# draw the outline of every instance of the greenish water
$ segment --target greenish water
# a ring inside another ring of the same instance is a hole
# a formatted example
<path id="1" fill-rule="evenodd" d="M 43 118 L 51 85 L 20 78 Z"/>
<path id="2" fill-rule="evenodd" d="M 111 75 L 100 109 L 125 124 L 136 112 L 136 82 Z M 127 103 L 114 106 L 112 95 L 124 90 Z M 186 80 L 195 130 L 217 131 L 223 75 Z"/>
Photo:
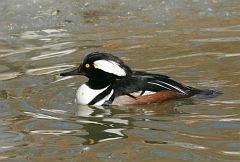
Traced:
<path id="1" fill-rule="evenodd" d="M 170 162 L 174 161 L 199 162 L 215 161 L 236 162 L 240 160 L 240 101 L 239 97 L 240 87 L 239 81 L 240 71 L 240 3 L 236 1 L 212 1 L 184 1 L 162 2 L 150 1 L 148 5 L 144 1 L 134 2 L 122 1 L 115 3 L 106 1 L 98 7 L 97 2 L 91 1 L 84 4 L 88 9 L 79 12 L 82 17 L 80 24 L 76 24 L 75 16 L 72 23 L 49 28 L 42 26 L 40 30 L 29 25 L 27 29 L 18 28 L 0 32 L 0 87 L 0 161 L 89 161 L 94 162 L 107 161 L 114 162 L 149 161 L 153 162 L 162 161 Z M 74 104 L 75 90 L 87 79 L 83 77 L 60 77 L 59 73 L 77 66 L 81 62 L 85 55 L 94 51 L 106 51 L 122 58 L 131 68 L 156 73 L 166 74 L 179 81 L 195 87 L 215 89 L 225 93 L 219 97 L 208 100 L 193 98 L 170 101 L 160 104 L 136 106 L 110 107 L 88 107 Z M 54 16 L 59 13 L 55 11 L 51 12 Z M 5 17 L 4 22 L 9 21 Z"/>

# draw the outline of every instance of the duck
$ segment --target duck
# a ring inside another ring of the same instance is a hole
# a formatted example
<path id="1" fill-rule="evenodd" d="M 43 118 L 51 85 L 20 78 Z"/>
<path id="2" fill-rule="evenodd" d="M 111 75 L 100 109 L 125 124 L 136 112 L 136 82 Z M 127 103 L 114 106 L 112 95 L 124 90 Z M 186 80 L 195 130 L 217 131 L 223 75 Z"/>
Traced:
<path id="1" fill-rule="evenodd" d="M 83 60 L 79 67 L 70 71 L 66 72 L 60 74 L 60 76 L 72 76 L 77 75 L 84 76 L 88 78 L 87 82 L 82 84 L 77 90 L 76 95 L 76 100 L 75 100 L 77 104 L 86 105 L 104 106 L 109 105 L 137 105 L 157 103 L 161 103 L 168 100 L 191 97 L 197 95 L 205 96 L 211 98 L 216 96 L 220 94 L 220 93 L 214 90 L 204 89 L 200 89 L 189 86 L 174 80 L 166 75 L 149 73 L 149 72 L 133 70 L 122 60 L 118 57 L 109 53 L 101 52 L 94 52 L 87 55 Z"/>

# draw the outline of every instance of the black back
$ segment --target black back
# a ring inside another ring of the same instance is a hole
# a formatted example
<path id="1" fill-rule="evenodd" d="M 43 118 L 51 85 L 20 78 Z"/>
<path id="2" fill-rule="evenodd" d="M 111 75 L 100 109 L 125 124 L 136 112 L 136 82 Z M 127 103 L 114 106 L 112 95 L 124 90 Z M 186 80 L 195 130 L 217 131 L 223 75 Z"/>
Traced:
<path id="1" fill-rule="evenodd" d="M 191 96 L 196 94 L 201 93 L 201 90 L 186 86 L 173 80 L 169 77 L 165 75 L 157 74 L 153 74 L 145 72 L 139 71 L 134 71 L 131 76 L 118 80 L 117 79 L 113 85 L 115 97 L 123 95 L 127 95 L 134 92 L 143 91 L 147 91 L 158 92 L 164 90 L 174 91 L 180 94 L 186 95 L 187 96 Z"/>

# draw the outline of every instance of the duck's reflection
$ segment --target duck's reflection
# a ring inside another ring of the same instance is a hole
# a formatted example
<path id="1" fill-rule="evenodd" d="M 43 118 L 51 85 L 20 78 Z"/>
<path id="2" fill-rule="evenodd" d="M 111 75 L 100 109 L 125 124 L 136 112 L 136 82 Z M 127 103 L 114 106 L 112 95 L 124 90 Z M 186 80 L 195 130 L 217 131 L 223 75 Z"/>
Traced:
<path id="1" fill-rule="evenodd" d="M 77 116 L 84 117 L 102 117 L 106 116 L 111 115 L 111 113 L 110 109 L 106 109 L 105 107 L 101 106 L 94 106 L 82 105 L 78 105 L 78 110 L 76 114 Z"/>
<path id="2" fill-rule="evenodd" d="M 86 144 L 93 144 L 105 141 L 127 138 L 127 134 L 124 134 L 125 130 L 134 128 L 134 121 L 139 120 L 158 120 L 158 116 L 165 116 L 171 114 L 184 114 L 184 111 L 178 111 L 177 107 L 186 105 L 190 105 L 194 104 L 193 99 L 183 99 L 181 100 L 175 101 L 158 104 L 131 106 L 118 107 L 110 106 L 105 107 L 99 106 L 95 107 L 97 106 L 78 105 L 76 114 L 77 118 L 76 122 L 81 123 L 84 127 L 84 128 L 88 133 L 88 135 L 83 137 L 88 140 Z"/>
<path id="3" fill-rule="evenodd" d="M 113 112 L 118 110 L 109 107 L 105 107 L 99 106 L 97 107 L 93 106 L 79 105 L 77 110 L 76 115 L 78 118 L 77 122 L 83 124 L 85 129 L 86 129 L 89 134 L 86 136 L 87 142 L 86 144 L 93 144 L 106 141 L 120 139 L 128 137 L 124 134 L 124 130 L 126 130 L 129 124 L 129 119 L 127 118 L 121 118 L 119 117 L 119 112 Z M 118 114 L 117 118 L 115 114 Z"/>

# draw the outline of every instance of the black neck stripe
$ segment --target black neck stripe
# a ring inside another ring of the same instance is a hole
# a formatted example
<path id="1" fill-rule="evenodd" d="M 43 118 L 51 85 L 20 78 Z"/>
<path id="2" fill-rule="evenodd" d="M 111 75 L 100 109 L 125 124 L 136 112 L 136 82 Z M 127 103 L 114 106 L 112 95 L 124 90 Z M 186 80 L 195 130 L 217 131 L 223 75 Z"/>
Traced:
<path id="1" fill-rule="evenodd" d="M 111 84 L 108 88 L 99 94 L 88 103 L 88 105 L 93 105 L 104 98 L 106 96 L 110 94 L 112 89 L 112 88 Z"/>

